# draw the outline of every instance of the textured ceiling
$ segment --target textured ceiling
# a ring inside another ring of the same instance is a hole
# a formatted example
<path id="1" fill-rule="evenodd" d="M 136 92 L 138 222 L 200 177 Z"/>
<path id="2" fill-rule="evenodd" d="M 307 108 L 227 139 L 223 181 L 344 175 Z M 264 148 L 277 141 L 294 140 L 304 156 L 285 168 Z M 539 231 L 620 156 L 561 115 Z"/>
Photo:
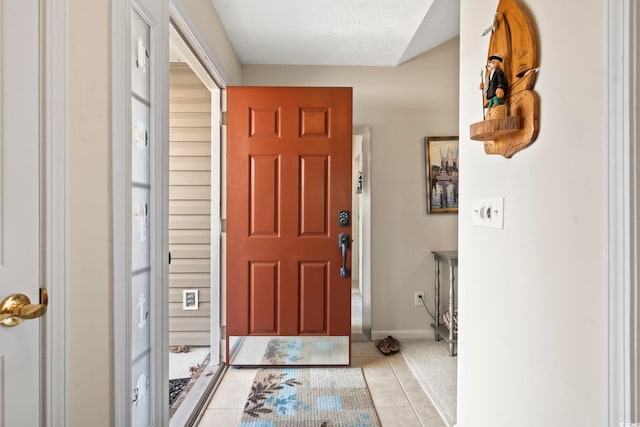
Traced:
<path id="1" fill-rule="evenodd" d="M 395 66 L 416 56 L 458 35 L 459 31 L 459 0 L 211 0 L 242 64 L 387 66 Z"/>

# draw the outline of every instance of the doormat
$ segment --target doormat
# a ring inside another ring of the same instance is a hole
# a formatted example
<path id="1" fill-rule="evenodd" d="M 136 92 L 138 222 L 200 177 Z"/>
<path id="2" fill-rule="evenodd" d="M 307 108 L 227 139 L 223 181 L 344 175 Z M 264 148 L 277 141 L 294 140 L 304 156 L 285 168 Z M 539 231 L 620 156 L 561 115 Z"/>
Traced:
<path id="1" fill-rule="evenodd" d="M 305 365 L 309 366 L 326 365 L 347 365 L 349 362 L 348 356 L 349 350 L 349 344 L 348 339 L 342 340 L 341 337 L 317 337 L 305 336 L 307 337 L 290 338 L 274 338 L 270 339 L 265 350 L 260 364 L 267 365 Z"/>
<path id="2" fill-rule="evenodd" d="M 244 407 L 240 427 L 280 427 L 295 426 L 332 427 L 336 426 L 347 427 L 379 427 L 380 423 L 364 377 L 361 368 L 264 368 L 258 369 Z"/>
<path id="3" fill-rule="evenodd" d="M 192 378 L 183 378 L 179 379 L 169 379 L 169 406 L 171 407 L 177 399 L 180 394 L 185 386 Z"/>

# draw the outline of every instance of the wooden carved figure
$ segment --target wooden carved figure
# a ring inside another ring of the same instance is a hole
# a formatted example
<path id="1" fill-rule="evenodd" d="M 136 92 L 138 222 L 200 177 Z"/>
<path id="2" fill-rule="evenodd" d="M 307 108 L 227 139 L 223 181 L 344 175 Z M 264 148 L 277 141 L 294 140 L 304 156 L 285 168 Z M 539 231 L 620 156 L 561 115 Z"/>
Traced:
<path id="1" fill-rule="evenodd" d="M 480 88 L 483 92 L 484 106 L 488 109 L 484 119 L 488 116 L 491 118 L 506 117 L 505 99 L 505 95 L 508 88 L 508 82 L 502 68 L 503 56 L 499 54 L 494 54 L 489 57 L 485 72 L 484 80 L 481 84 Z"/>
<path id="2" fill-rule="evenodd" d="M 531 144 L 537 137 L 539 125 L 539 99 L 533 88 L 538 68 L 538 56 L 536 34 L 528 15 L 512 0 L 500 0 L 492 27 L 490 27 L 491 35 L 489 46 L 488 61 L 481 87 L 483 91 L 483 111 L 487 108 L 483 121 L 470 125 L 471 139 L 483 141 L 486 154 L 500 154 L 507 158 Z"/>

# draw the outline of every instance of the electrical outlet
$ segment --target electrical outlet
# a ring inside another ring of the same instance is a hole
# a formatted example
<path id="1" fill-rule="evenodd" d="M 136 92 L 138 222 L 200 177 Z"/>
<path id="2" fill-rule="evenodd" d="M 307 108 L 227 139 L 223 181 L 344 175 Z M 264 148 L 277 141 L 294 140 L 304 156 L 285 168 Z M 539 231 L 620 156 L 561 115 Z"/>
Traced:
<path id="1" fill-rule="evenodd" d="M 417 306 L 422 306 L 423 304 L 424 296 L 424 292 L 415 292 L 414 295 L 414 304 Z"/>

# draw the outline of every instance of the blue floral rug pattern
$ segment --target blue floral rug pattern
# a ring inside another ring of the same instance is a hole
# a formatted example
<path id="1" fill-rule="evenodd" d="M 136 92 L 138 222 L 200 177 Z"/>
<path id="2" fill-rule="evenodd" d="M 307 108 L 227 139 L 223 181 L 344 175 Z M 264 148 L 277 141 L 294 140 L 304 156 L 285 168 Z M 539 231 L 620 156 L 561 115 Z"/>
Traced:
<path id="1" fill-rule="evenodd" d="M 263 368 L 258 370 L 245 404 L 240 427 L 291 427 L 295 426 L 334 427 L 380 427 L 379 421 L 361 369 L 357 368 L 291 368 L 285 369 Z"/>

